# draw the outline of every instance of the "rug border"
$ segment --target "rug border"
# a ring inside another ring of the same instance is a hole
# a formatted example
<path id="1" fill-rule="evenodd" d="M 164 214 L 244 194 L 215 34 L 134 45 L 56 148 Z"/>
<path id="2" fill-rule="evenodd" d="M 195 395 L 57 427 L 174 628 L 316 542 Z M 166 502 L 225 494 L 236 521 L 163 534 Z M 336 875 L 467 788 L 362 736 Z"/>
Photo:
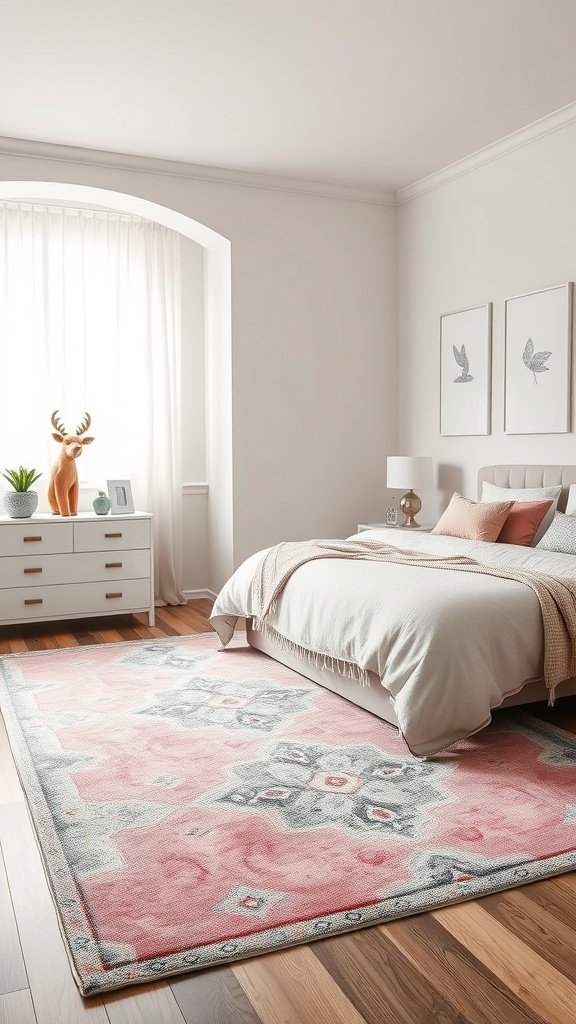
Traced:
<path id="1" fill-rule="evenodd" d="M 180 640 L 187 640 L 196 638 L 213 637 L 218 638 L 220 645 L 218 651 L 224 651 L 217 632 L 213 630 L 199 632 L 193 632 L 185 634 L 176 634 L 172 636 L 151 637 L 147 638 L 141 637 L 132 640 L 122 639 L 118 641 L 72 645 L 64 647 L 48 648 L 5 653 L 0 655 L 0 665 L 5 661 L 16 659 L 48 655 L 65 655 L 71 653 L 77 654 L 83 650 L 99 649 L 141 644 L 158 643 L 176 643 Z M 242 635 L 242 631 L 236 631 L 231 639 L 239 639 Z"/>
<path id="2" fill-rule="evenodd" d="M 226 942 L 221 940 L 182 952 L 140 961 L 134 965 L 108 968 L 103 964 L 100 971 L 89 973 L 78 968 L 72 947 L 73 935 L 66 926 L 60 905 L 61 899 L 76 898 L 72 875 L 34 768 L 34 763 L 9 690 L 9 679 L 16 667 L 12 661 L 22 656 L 34 655 L 80 653 L 78 646 L 38 651 L 19 652 L 0 657 L 0 710 L 3 716 L 11 750 L 23 791 L 26 807 L 73 975 L 80 992 L 85 997 L 116 990 L 135 984 L 143 984 L 214 966 L 218 966 L 375 925 L 452 905 L 518 886 L 518 877 L 513 874 L 521 869 L 524 875 L 522 884 L 555 876 L 576 867 L 576 850 L 539 860 L 521 860 L 498 868 L 492 873 L 467 882 L 464 898 L 462 889 L 454 895 L 454 882 L 433 890 L 435 900 L 422 901 L 413 909 L 407 908 L 402 896 L 393 895 L 375 904 L 361 907 L 362 919 L 356 923 L 344 922 L 347 911 L 331 913 L 292 924 L 254 932 L 233 941 L 238 948 L 225 950 Z M 574 734 L 514 708 L 508 715 L 531 732 L 536 728 L 552 739 L 576 742 Z M 118 643 L 82 645 L 81 649 L 143 645 L 151 643 L 173 643 L 218 635 L 207 633 L 135 640 Z M 49 861 L 43 848 L 38 830 L 44 820 L 48 823 L 49 841 L 58 846 L 54 853 L 55 865 Z M 56 876 L 57 866 L 67 869 L 64 882 Z M 99 943 L 91 938 L 94 950 L 98 951 Z M 320 685 L 310 681 L 312 688 Z M 214 653 L 223 653 L 218 647 Z"/>

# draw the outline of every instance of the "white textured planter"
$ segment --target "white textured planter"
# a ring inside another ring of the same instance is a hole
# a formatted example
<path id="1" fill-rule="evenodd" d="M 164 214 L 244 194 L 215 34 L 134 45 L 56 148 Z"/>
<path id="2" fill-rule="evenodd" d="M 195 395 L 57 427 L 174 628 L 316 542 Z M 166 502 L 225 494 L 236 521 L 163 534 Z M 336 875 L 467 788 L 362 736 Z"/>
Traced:
<path id="1" fill-rule="evenodd" d="M 31 490 L 22 492 L 12 491 L 7 491 L 4 495 L 4 507 L 7 514 L 10 518 L 30 518 L 36 510 L 38 503 L 38 492 Z"/>

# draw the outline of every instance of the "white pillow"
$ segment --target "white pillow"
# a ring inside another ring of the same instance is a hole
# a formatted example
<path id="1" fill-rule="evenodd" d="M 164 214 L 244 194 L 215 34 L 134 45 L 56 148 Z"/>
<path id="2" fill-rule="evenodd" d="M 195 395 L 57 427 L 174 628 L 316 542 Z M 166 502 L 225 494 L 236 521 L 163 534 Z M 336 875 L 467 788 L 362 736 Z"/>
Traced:
<path id="1" fill-rule="evenodd" d="M 557 511 L 554 516 L 553 521 L 546 534 L 537 545 L 539 549 L 576 555 L 576 516 L 564 514 Z"/>
<path id="2" fill-rule="evenodd" d="M 481 502 L 505 501 L 509 500 L 522 501 L 552 500 L 552 505 L 544 517 L 531 543 L 531 547 L 537 546 L 553 521 L 557 505 L 562 489 L 562 484 L 541 487 L 519 488 L 505 488 L 484 481 L 482 491 Z"/>
<path id="3" fill-rule="evenodd" d="M 567 503 L 565 511 L 566 515 L 576 513 L 576 483 L 569 486 Z"/>

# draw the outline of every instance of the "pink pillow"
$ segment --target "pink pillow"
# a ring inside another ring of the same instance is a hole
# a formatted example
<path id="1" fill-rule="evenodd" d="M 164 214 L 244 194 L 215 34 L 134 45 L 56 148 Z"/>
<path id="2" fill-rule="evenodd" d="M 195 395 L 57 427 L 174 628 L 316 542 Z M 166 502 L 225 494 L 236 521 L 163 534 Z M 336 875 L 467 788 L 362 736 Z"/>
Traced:
<path id="1" fill-rule="evenodd" d="M 455 492 L 450 503 L 431 533 L 478 541 L 493 542 L 497 540 L 507 517 L 515 502 L 511 501 L 478 503 Z"/>
<path id="2" fill-rule="evenodd" d="M 530 546 L 540 524 L 554 502 L 550 501 L 535 501 L 529 502 L 515 501 L 498 537 L 498 542 L 527 546 Z"/>

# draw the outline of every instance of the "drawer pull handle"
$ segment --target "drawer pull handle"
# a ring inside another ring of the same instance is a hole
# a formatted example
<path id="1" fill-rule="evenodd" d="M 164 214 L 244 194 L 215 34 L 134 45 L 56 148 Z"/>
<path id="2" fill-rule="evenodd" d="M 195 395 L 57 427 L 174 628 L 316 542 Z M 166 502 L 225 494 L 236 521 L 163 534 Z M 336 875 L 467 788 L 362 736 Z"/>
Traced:
<path id="1" fill-rule="evenodd" d="M 111 593 L 106 593 L 106 599 L 116 598 L 120 598 L 123 596 L 121 592 L 109 592 Z"/>
<path id="2" fill-rule="evenodd" d="M 115 532 L 111 533 L 105 533 L 105 538 L 121 538 L 122 536 L 122 532 Z"/>
<path id="3" fill-rule="evenodd" d="M 24 542 L 41 542 L 42 540 L 42 536 L 24 536 L 23 539 Z"/>
<path id="4" fill-rule="evenodd" d="M 35 598 L 33 599 L 25 599 L 24 602 L 25 605 L 35 605 L 44 603 L 42 598 Z"/>
<path id="5" fill-rule="evenodd" d="M 24 568 L 24 574 L 42 573 L 43 569 L 40 567 L 26 567 L 28 568 Z"/>
<path id="6" fill-rule="evenodd" d="M 121 568 L 123 564 L 122 562 L 111 562 L 109 563 L 105 563 L 105 567 L 108 568 Z"/>

